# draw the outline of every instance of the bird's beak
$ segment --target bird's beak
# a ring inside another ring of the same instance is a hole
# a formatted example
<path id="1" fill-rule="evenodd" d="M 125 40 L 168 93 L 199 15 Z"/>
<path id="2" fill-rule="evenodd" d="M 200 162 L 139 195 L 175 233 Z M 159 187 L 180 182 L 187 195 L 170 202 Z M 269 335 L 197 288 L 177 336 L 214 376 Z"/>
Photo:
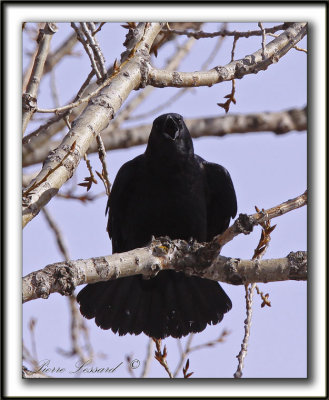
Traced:
<path id="1" fill-rule="evenodd" d="M 180 130 L 179 129 L 178 123 L 169 115 L 166 120 L 164 128 L 164 132 L 173 140 L 175 140 L 178 138 Z"/>

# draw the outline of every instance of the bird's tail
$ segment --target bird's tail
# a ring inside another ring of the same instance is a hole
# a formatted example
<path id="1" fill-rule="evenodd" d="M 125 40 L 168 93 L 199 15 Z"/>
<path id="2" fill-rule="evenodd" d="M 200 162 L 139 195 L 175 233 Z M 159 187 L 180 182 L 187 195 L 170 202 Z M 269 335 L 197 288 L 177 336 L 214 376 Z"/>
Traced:
<path id="1" fill-rule="evenodd" d="M 146 280 L 139 276 L 126 277 L 110 281 L 89 284 L 81 290 L 77 297 L 82 315 L 89 319 L 94 318 L 97 325 L 103 329 L 109 329 L 120 335 L 144 333 L 153 338 L 162 339 L 168 336 L 179 338 L 193 332 L 202 332 L 208 324 L 218 324 L 223 318 L 224 314 L 230 310 L 232 306 L 231 301 L 217 282 L 193 276 L 187 277 L 183 272 L 167 271 L 161 271 L 153 278 Z"/>

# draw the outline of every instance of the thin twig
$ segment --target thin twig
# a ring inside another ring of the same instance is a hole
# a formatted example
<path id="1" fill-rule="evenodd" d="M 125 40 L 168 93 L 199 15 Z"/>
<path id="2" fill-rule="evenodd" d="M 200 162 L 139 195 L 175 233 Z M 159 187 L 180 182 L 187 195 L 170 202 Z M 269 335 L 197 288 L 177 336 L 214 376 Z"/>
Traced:
<path id="1" fill-rule="evenodd" d="M 255 285 L 253 282 L 248 288 L 248 284 L 245 285 L 246 312 L 247 317 L 246 318 L 244 328 L 245 332 L 243 340 L 241 345 L 241 349 L 237 357 L 238 359 L 238 366 L 236 371 L 234 374 L 234 378 L 242 378 L 242 372 L 244 364 L 244 360 L 246 356 L 247 352 L 248 340 L 249 340 L 251 324 L 252 312 L 252 308 L 253 292 Z"/>
<path id="2" fill-rule="evenodd" d="M 227 100 L 225 103 L 217 103 L 218 106 L 222 107 L 225 111 L 225 113 L 228 113 L 231 103 L 236 104 L 235 93 L 235 79 L 232 79 L 232 84 L 231 93 L 230 93 L 223 97 L 228 99 Z M 234 60 L 235 54 L 236 44 L 239 38 L 238 36 L 234 36 L 231 53 L 231 62 L 235 61 Z"/>
<path id="3" fill-rule="evenodd" d="M 63 113 L 56 115 L 49 120 L 46 124 L 42 125 L 34 131 L 27 135 L 23 138 L 22 143 L 23 145 L 28 144 L 33 137 L 38 136 L 41 132 L 43 133 L 45 137 L 45 141 L 49 139 L 48 129 L 51 125 L 68 116 L 70 112 L 70 110 Z M 73 101 L 74 102 L 80 99 L 83 93 L 89 84 L 91 80 L 95 74 L 94 70 L 92 70 L 82 85 L 78 92 Z M 57 133 L 58 132 L 54 132 L 53 134 Z"/>
<path id="4" fill-rule="evenodd" d="M 261 30 L 262 34 L 262 55 L 264 61 L 266 57 L 266 31 L 261 22 L 258 22 L 258 25 Z"/>
<path id="5" fill-rule="evenodd" d="M 269 220 L 280 216 L 286 213 L 304 206 L 307 204 L 307 189 L 303 194 L 282 203 L 276 206 L 261 212 L 248 216 L 248 224 L 251 224 L 249 233 L 252 231 L 252 227 L 263 223 Z M 248 233 L 244 231 L 243 222 L 244 215 L 240 214 L 239 218 L 235 221 L 233 225 L 226 229 L 226 231 L 214 238 L 218 243 L 221 247 L 233 239 L 233 238 L 241 233 Z"/>
<path id="6" fill-rule="evenodd" d="M 147 351 L 144 363 L 143 372 L 142 370 L 141 378 L 145 378 L 148 374 L 153 358 L 152 356 L 153 350 L 153 339 L 151 338 L 149 338 L 148 342 Z"/>
<path id="7" fill-rule="evenodd" d="M 244 32 L 236 31 L 221 30 L 216 32 L 193 31 L 185 30 L 179 30 L 169 29 L 165 27 L 162 30 L 162 32 L 167 32 L 172 34 L 183 35 L 189 37 L 193 37 L 196 39 L 207 38 L 211 38 L 219 36 L 237 36 L 243 38 L 248 38 L 251 36 L 260 36 L 263 34 L 257 30 Z M 280 30 L 286 30 L 292 23 L 284 23 L 270 28 L 266 28 L 267 32 L 273 33 Z"/>
<path id="8" fill-rule="evenodd" d="M 102 180 L 104 184 L 106 192 L 108 196 L 110 195 L 111 187 L 111 185 L 109 179 L 106 161 L 106 151 L 100 134 L 99 133 L 96 137 L 96 138 L 98 145 L 98 153 L 102 166 L 102 172 L 100 175 L 98 172 L 98 175 Z"/>
<path id="9" fill-rule="evenodd" d="M 106 25 L 106 22 L 101 22 L 97 29 L 93 32 L 93 36 L 94 35 L 99 32 L 102 28 L 105 23 Z"/>
<path id="10" fill-rule="evenodd" d="M 238 366 L 236 371 L 234 375 L 235 378 L 241 378 L 244 364 L 244 360 L 247 354 L 249 338 L 251 329 L 252 311 L 253 294 L 256 287 L 256 283 L 252 283 L 248 289 L 248 284 L 245 285 L 245 289 L 246 293 L 245 295 L 246 301 L 246 318 L 244 327 L 245 331 L 244 337 L 241 345 L 241 349 L 237 357 L 238 359 Z M 271 226 L 270 219 L 260 223 L 262 227 L 261 237 L 253 255 L 252 260 L 261 260 L 265 253 L 269 245 L 271 239 L 270 235 L 273 231 L 277 225 Z M 256 211 L 260 213 L 259 207 L 255 207 Z M 264 208 L 261 213 L 265 214 Z"/>
<path id="11" fill-rule="evenodd" d="M 155 358 L 164 368 L 168 374 L 170 378 L 173 378 L 174 377 L 171 371 L 170 370 L 166 359 L 167 355 L 166 345 L 164 345 L 163 353 L 161 350 L 161 339 L 154 339 L 153 337 L 153 341 L 154 341 L 156 345 Z"/>
<path id="12" fill-rule="evenodd" d="M 307 53 L 309 52 L 305 49 L 301 48 L 297 46 L 294 46 L 293 48 L 299 51 Z M 267 35 L 277 38 L 276 37 L 280 36 L 272 33 L 268 33 L 267 31 Z"/>
<path id="13" fill-rule="evenodd" d="M 186 343 L 184 351 L 181 347 L 181 356 L 177 366 L 176 367 L 175 371 L 173 376 L 176 377 L 182 368 L 185 361 L 185 360 L 190 352 L 191 350 L 191 345 L 194 335 L 192 332 L 188 337 Z M 181 343 L 179 339 L 178 342 L 181 346 Z"/>
<path id="14" fill-rule="evenodd" d="M 84 48 L 91 62 L 92 67 L 98 79 L 101 80 L 102 78 L 102 74 L 98 67 L 97 63 L 96 63 L 94 54 L 90 48 L 90 43 L 84 38 L 83 33 L 82 23 L 80 23 L 80 28 L 74 23 L 72 21 L 71 26 L 75 31 L 77 35 L 78 40 L 80 41 Z"/>
<path id="15" fill-rule="evenodd" d="M 224 329 L 221 333 L 218 338 L 209 341 L 198 345 L 192 346 L 191 345 L 192 340 L 194 336 L 193 332 L 189 336 L 187 340 L 186 345 L 184 350 L 181 348 L 181 357 L 179 362 L 174 373 L 175 378 L 181 369 L 185 360 L 190 353 L 196 351 L 201 350 L 208 347 L 212 347 L 220 343 L 224 342 L 225 337 L 230 333 L 228 331 Z M 182 346 L 181 345 L 180 341 L 177 342 Z"/>
<path id="16" fill-rule="evenodd" d="M 86 163 L 87 168 L 89 172 L 89 176 L 84 178 L 84 182 L 78 184 L 79 186 L 86 187 L 88 193 L 93 183 L 97 184 L 97 180 L 95 178 L 90 162 L 86 153 L 84 155 L 84 159 Z"/>
<path id="17" fill-rule="evenodd" d="M 89 338 L 89 333 L 84 321 L 77 307 L 76 297 L 73 295 L 68 298 L 70 310 L 71 320 L 71 338 L 72 350 L 68 352 L 61 349 L 57 349 L 61 354 L 70 357 L 78 355 L 82 363 L 86 362 L 93 359 L 93 350 Z M 66 261 L 69 261 L 70 259 L 69 253 L 61 232 L 58 226 L 54 220 L 51 216 L 46 207 L 45 206 L 42 210 L 49 225 L 55 235 L 58 247 Z M 86 356 L 84 353 L 81 346 L 79 344 L 79 337 L 82 331 L 85 337 L 88 353 Z"/>

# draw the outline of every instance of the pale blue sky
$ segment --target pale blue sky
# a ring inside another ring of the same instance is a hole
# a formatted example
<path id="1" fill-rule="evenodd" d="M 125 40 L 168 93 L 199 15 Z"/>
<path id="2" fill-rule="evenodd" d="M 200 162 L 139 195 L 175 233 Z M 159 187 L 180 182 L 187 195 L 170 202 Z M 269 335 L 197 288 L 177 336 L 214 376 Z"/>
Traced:
<path id="1" fill-rule="evenodd" d="M 211 137 L 194 140 L 195 152 L 207 160 L 221 164 L 229 170 L 236 189 L 238 201 L 238 213 L 253 213 L 255 204 L 260 208 L 269 208 L 304 192 L 307 184 L 307 133 L 294 132 L 279 136 L 270 133 L 258 133 L 242 135 L 229 135 L 222 138 Z M 261 290 L 270 294 L 271 308 L 260 308 L 261 300 L 255 293 L 250 343 L 243 376 L 247 378 L 264 377 L 306 377 L 307 359 L 307 286 L 305 282 L 283 282 L 259 285 Z M 230 113 L 277 111 L 295 107 L 304 107 L 307 102 L 307 54 L 292 49 L 281 61 L 256 75 L 250 75 L 236 81 L 236 105 L 231 106 Z M 105 207 L 107 198 L 103 197 L 89 204 L 55 198 L 50 202 L 48 208 L 61 229 L 72 259 L 94 257 L 110 254 L 111 246 L 106 230 Z M 224 344 L 190 354 L 190 370 L 195 372 L 193 377 L 232 377 L 237 365 L 237 359 L 243 335 L 245 312 L 244 287 L 222 284 L 234 306 L 220 324 L 194 336 L 193 344 L 198 344 L 216 338 L 224 328 L 231 331 Z M 50 359 L 52 366 L 61 366 L 72 372 L 77 359 L 67 359 L 57 352 L 57 348 L 70 349 L 68 299 L 54 293 L 48 300 L 35 300 L 23 305 L 23 331 L 25 343 L 30 348 L 30 339 L 27 327 L 31 317 L 37 318 L 36 335 L 39 360 Z M 41 212 L 37 217 L 26 226 L 23 233 L 23 275 L 63 259 Z M 92 320 L 87 322 L 95 352 L 104 352 L 108 359 L 96 358 L 93 365 L 115 367 L 129 354 L 143 362 L 148 339 L 144 335 L 119 337 L 108 331 L 101 331 Z M 307 250 L 306 207 L 272 220 L 277 225 L 265 258 L 285 257 L 290 251 Z M 179 101 L 161 112 L 178 112 L 186 118 L 223 115 L 224 111 L 216 105 L 230 92 L 231 83 L 223 83 L 209 88 L 197 88 L 184 95 Z M 65 59 L 54 69 L 61 103 L 66 103 L 79 88 L 90 70 L 90 63 L 80 45 L 76 45 L 83 57 Z M 120 55 L 126 31 L 117 24 L 106 24 L 98 36 L 108 66 Z M 257 227 L 249 236 L 239 236 L 223 248 L 222 255 L 250 259 L 261 235 Z M 203 39 L 196 42 L 191 54 L 182 64 L 179 70 L 190 71 L 198 70 L 215 45 L 215 39 Z M 107 161 L 111 183 L 122 164 L 144 151 L 145 145 L 132 148 L 107 152 Z M 146 112 L 175 93 L 177 89 L 155 89 L 147 101 L 136 110 L 136 114 Z M 259 49 L 261 45 L 260 37 L 238 40 L 236 48 L 236 58 L 240 58 Z M 232 37 L 225 40 L 211 67 L 228 63 L 231 55 Z M 49 73 L 41 85 L 38 105 L 42 108 L 53 107 L 49 89 Z M 174 339 L 166 339 L 169 366 L 174 370 L 178 359 L 178 348 Z M 54 35 L 52 46 L 56 47 L 71 30 L 69 24 L 59 24 L 59 31 Z M 172 45 L 168 45 L 159 51 L 158 59 L 151 61 L 161 67 L 172 51 Z M 258 28 L 256 23 L 230 24 L 228 29 L 245 31 Z M 167 377 L 165 372 L 154 359 L 149 377 Z M 88 175 L 85 164 L 81 161 L 74 179 L 75 185 Z M 126 366 L 121 365 L 111 377 L 129 377 Z M 94 169 L 102 169 L 96 155 L 89 156 Z M 207 31 L 218 30 L 219 24 L 207 24 L 203 28 Z M 103 192 L 101 183 L 92 187 L 90 194 Z M 86 191 L 78 186 L 75 193 L 82 194 Z M 151 123 L 155 115 L 140 122 Z M 306 48 L 306 37 L 298 46 Z M 23 50 L 29 48 L 24 39 Z M 31 123 L 28 132 L 36 126 Z M 23 56 L 23 68 L 27 60 Z M 66 186 L 72 187 L 72 179 Z M 180 43 L 186 38 L 177 38 Z M 35 171 L 35 166 L 26 170 Z M 140 374 L 141 366 L 135 373 Z M 69 372 L 64 376 L 72 377 Z"/>

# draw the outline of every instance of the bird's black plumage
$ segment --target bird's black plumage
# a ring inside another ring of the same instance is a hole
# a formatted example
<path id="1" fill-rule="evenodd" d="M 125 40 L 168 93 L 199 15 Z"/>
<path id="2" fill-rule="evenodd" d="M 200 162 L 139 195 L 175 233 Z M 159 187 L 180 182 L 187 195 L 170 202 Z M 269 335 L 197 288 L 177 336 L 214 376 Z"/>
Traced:
<path id="1" fill-rule="evenodd" d="M 225 168 L 217 164 L 211 163 L 194 154 L 192 139 L 182 117 L 178 114 L 171 113 L 162 115 L 154 121 L 145 153 L 124 164 L 119 171 L 113 185 L 107 206 L 109 209 L 108 232 L 112 241 L 113 253 L 123 252 L 147 245 L 153 237 L 168 236 L 172 239 L 194 239 L 201 242 L 211 240 L 216 234 L 220 234 L 228 227 L 230 219 L 236 215 L 237 207 L 235 191 L 229 174 Z M 126 277 L 111 281 L 90 284 L 80 291 L 77 298 L 81 313 L 87 318 L 94 318 L 97 325 L 104 329 L 110 329 L 119 335 L 144 333 L 153 338 L 181 337 L 193 332 L 200 332 L 206 328 L 207 324 L 217 324 L 231 308 L 231 301 L 217 282 L 169 270 L 159 272 L 156 277 L 147 280 L 139 276 Z"/>

